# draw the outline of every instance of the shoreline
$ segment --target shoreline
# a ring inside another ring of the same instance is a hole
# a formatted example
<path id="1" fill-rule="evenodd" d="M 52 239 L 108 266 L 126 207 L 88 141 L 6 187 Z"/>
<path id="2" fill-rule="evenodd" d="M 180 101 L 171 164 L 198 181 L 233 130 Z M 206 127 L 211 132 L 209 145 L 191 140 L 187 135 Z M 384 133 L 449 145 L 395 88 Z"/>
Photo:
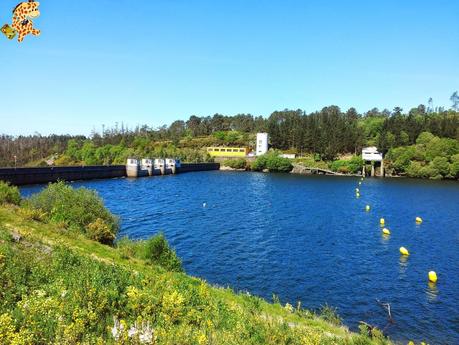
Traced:
<path id="1" fill-rule="evenodd" d="M 295 171 L 295 166 L 288 174 L 306 176 L 313 176 L 317 175 L 324 176 L 352 177 L 364 177 L 360 174 L 355 174 L 333 173 L 315 173 L 309 171 L 317 168 L 301 167 L 304 169 L 301 171 Z M 435 181 L 448 182 L 446 181 L 455 182 L 459 182 L 459 179 L 433 179 L 412 177 L 399 175 L 387 175 L 383 176 L 364 176 L 366 178 L 371 178 L 382 179 L 386 178 L 393 179 L 401 179 L 426 181 Z M 254 171 L 246 169 L 238 169 L 225 166 L 221 166 L 219 171 L 228 172 L 252 172 L 271 173 L 267 170 L 261 171 Z M 279 173 L 282 174 L 282 172 Z"/>

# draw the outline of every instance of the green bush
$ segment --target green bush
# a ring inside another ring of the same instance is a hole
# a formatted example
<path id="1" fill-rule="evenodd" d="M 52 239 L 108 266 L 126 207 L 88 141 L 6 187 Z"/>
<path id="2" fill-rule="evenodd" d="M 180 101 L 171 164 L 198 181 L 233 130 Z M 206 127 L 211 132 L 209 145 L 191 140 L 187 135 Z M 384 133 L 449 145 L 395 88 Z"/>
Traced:
<path id="1" fill-rule="evenodd" d="M 163 233 L 159 233 L 149 239 L 133 241 L 126 237 L 122 238 L 115 243 L 123 258 L 135 258 L 147 261 L 153 264 L 158 265 L 169 271 L 183 272 L 183 270 L 181 262 L 173 249 L 169 245 Z"/>
<path id="2" fill-rule="evenodd" d="M 343 167 L 347 165 L 346 161 L 342 160 L 336 160 L 332 162 L 331 162 L 329 166 L 332 171 L 337 171 Z"/>
<path id="3" fill-rule="evenodd" d="M 400 173 L 401 172 L 405 172 L 408 167 L 416 154 L 415 150 L 416 151 L 414 147 L 410 146 L 411 147 L 400 147 L 391 149 L 388 153 L 387 158 L 392 161 L 392 168 L 394 168 L 396 172 Z"/>
<path id="4" fill-rule="evenodd" d="M 453 178 L 459 178 L 459 162 L 454 162 L 450 164 L 450 168 L 449 175 L 450 176 Z"/>
<path id="5" fill-rule="evenodd" d="M 416 140 L 416 144 L 422 145 L 426 145 L 435 137 L 432 133 L 428 132 L 421 132 Z"/>
<path id="6" fill-rule="evenodd" d="M 256 171 L 262 171 L 267 169 L 271 172 L 289 172 L 292 170 L 293 166 L 290 160 L 279 156 L 278 152 L 273 151 L 258 157 L 252 164 L 251 168 Z"/>
<path id="7" fill-rule="evenodd" d="M 441 179 L 442 177 L 438 169 L 435 168 L 432 163 L 429 164 L 421 168 L 419 174 L 420 172 L 420 177 L 432 179 Z"/>
<path id="8" fill-rule="evenodd" d="M 255 161 L 251 164 L 251 169 L 255 171 L 262 171 L 265 169 L 267 169 L 267 155 L 264 155 L 257 157 Z"/>
<path id="9" fill-rule="evenodd" d="M 151 262 L 159 265 L 169 271 L 179 271 L 177 272 L 183 271 L 181 261 L 176 254 L 176 253 L 169 245 L 163 233 L 160 233 L 156 235 L 145 241 L 144 251 L 143 255 L 145 260 L 149 260 Z"/>
<path id="10" fill-rule="evenodd" d="M 247 161 L 245 159 L 241 158 L 239 159 L 235 159 L 227 160 L 223 162 L 223 165 L 234 169 L 246 169 L 247 165 Z"/>
<path id="11" fill-rule="evenodd" d="M 364 163 L 360 156 L 354 156 L 349 160 L 337 160 L 332 162 L 329 167 L 333 171 L 335 171 L 343 173 L 354 173 L 354 174 L 362 170 L 363 164 Z"/>
<path id="12" fill-rule="evenodd" d="M 352 173 L 356 173 L 362 170 L 364 162 L 361 157 L 362 156 L 353 156 L 348 162 L 348 167 L 350 172 Z"/>
<path id="13" fill-rule="evenodd" d="M 103 243 L 107 243 L 106 239 L 110 237 L 114 238 L 119 228 L 118 220 L 116 216 L 112 215 L 104 205 L 102 199 L 98 196 L 96 192 L 83 188 L 75 189 L 63 182 L 49 184 L 47 188 L 29 198 L 26 202 L 26 206 L 31 208 L 40 210 L 46 213 L 49 220 L 58 223 L 64 223 L 69 227 L 78 229 L 89 237 L 96 236 L 94 232 L 109 231 L 112 236 L 104 235 Z M 104 229 L 100 226 L 102 220 L 108 229 Z M 94 224 L 97 223 L 98 230 Z M 91 228 L 87 228 L 91 224 Z"/>
<path id="14" fill-rule="evenodd" d="M 423 167 L 421 163 L 416 161 L 412 161 L 406 170 L 407 176 L 411 177 L 416 178 L 422 177 L 421 172 L 421 170 Z"/>
<path id="15" fill-rule="evenodd" d="M 286 173 L 291 171 L 293 167 L 292 163 L 289 159 L 280 157 L 276 155 L 272 155 L 268 157 L 267 164 L 267 169 L 271 172 L 284 172 Z"/>
<path id="16" fill-rule="evenodd" d="M 439 172 L 442 176 L 446 176 L 449 174 L 450 168 L 449 163 L 447 158 L 443 157 L 435 157 L 432 162 L 432 166 L 439 171 Z"/>
<path id="17" fill-rule="evenodd" d="M 8 183 L 6 182 L 0 181 L 0 204 L 12 204 L 19 205 L 21 201 L 21 198 L 20 193 L 18 187 L 14 186 L 12 186 Z"/>
<path id="18" fill-rule="evenodd" d="M 349 167 L 346 165 L 344 166 L 342 166 L 338 168 L 338 172 L 341 173 L 346 174 L 350 173 Z"/>
<path id="19" fill-rule="evenodd" d="M 451 161 L 450 168 L 449 176 L 450 176 L 453 178 L 459 178 L 459 154 L 454 154 L 456 155 L 452 155 L 450 161 Z"/>
<path id="20" fill-rule="evenodd" d="M 446 138 L 442 138 L 434 137 L 426 146 L 426 160 L 431 161 L 437 157 L 444 157 L 448 158 L 455 154 L 459 153 L 459 141 L 454 139 Z"/>

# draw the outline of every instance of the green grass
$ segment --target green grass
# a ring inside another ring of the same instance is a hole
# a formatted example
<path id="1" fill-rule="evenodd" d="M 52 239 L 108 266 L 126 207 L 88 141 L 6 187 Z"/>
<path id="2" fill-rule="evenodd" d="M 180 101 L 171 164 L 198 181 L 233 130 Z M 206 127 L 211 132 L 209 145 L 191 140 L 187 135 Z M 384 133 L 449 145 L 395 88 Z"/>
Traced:
<path id="1" fill-rule="evenodd" d="M 119 332 L 118 343 L 138 343 L 138 339 L 128 338 L 127 329 L 134 325 L 148 333 L 148 325 L 153 333 L 153 344 L 386 344 L 387 340 L 370 338 L 349 332 L 347 328 L 326 321 L 310 311 L 278 303 L 271 304 L 259 298 L 243 293 L 236 293 L 228 288 L 219 288 L 211 286 L 204 281 L 179 272 L 170 272 L 161 267 L 128 252 L 93 241 L 78 232 L 70 232 L 57 224 L 31 220 L 16 206 L 1 206 L 0 211 L 0 279 L 2 286 L 0 290 L 0 339 L 2 344 L 37 344 L 116 343 L 111 331 L 115 317 L 125 329 Z M 20 241 L 12 240 L 19 235 Z"/>

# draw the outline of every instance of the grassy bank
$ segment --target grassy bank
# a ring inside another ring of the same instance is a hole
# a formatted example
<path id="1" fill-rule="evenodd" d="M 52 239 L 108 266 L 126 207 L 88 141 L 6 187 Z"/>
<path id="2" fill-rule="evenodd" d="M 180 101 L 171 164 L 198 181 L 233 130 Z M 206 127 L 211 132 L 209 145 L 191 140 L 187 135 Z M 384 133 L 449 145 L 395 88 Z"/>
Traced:
<path id="1" fill-rule="evenodd" d="M 231 289 L 214 287 L 201 280 L 181 272 L 180 264 L 161 237 L 149 242 L 133 243 L 125 240 L 119 245 L 110 246 L 90 239 L 90 235 L 67 224 L 30 211 L 27 206 L 0 205 L 0 315 L 0 344 L 103 344 L 107 343 L 196 344 L 381 344 L 388 343 L 375 332 L 373 337 L 351 333 L 343 326 L 330 308 L 324 308 L 320 314 L 287 304 L 283 305 L 278 301 L 273 304 L 244 293 L 235 293 Z M 159 248 L 164 255 L 147 255 L 157 252 Z"/>

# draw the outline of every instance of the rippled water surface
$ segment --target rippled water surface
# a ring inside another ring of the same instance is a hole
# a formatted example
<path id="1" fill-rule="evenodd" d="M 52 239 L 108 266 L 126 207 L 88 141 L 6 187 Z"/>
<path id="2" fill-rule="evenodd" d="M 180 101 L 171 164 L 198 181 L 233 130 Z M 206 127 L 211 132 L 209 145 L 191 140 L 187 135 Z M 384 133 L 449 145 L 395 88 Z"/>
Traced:
<path id="1" fill-rule="evenodd" d="M 311 177 L 275 174 L 218 172 L 203 172 L 151 178 L 103 180 L 73 183 L 98 190 L 110 209 L 121 217 L 122 225 L 120 236 L 126 235 L 132 238 L 147 238 L 162 229 L 182 259 L 187 272 L 215 284 L 228 286 L 270 299 L 273 293 L 277 294 L 283 303 L 301 301 L 304 307 L 317 308 L 327 303 L 338 308 L 338 312 L 348 326 L 355 330 L 361 320 L 385 328 L 387 313 L 375 300 L 391 303 L 394 324 L 385 330 L 395 340 L 426 340 L 433 344 L 459 344 L 459 184 L 455 182 L 439 182 L 397 179 L 366 179 L 361 187 L 361 199 L 356 199 L 354 190 L 359 180 L 349 177 Z M 392 234 L 389 239 L 382 236 L 378 220 L 383 216 Z M 433 268 L 440 277 L 436 286 L 429 286 L 426 273 Z M 405 260 L 399 256 L 399 246 L 407 247 L 412 254 Z M 43 186 L 23 187 L 25 196 L 38 190 Z M 422 225 L 415 225 L 415 216 L 424 218 Z M 366 203 L 373 207 L 369 213 L 364 211 Z"/>

